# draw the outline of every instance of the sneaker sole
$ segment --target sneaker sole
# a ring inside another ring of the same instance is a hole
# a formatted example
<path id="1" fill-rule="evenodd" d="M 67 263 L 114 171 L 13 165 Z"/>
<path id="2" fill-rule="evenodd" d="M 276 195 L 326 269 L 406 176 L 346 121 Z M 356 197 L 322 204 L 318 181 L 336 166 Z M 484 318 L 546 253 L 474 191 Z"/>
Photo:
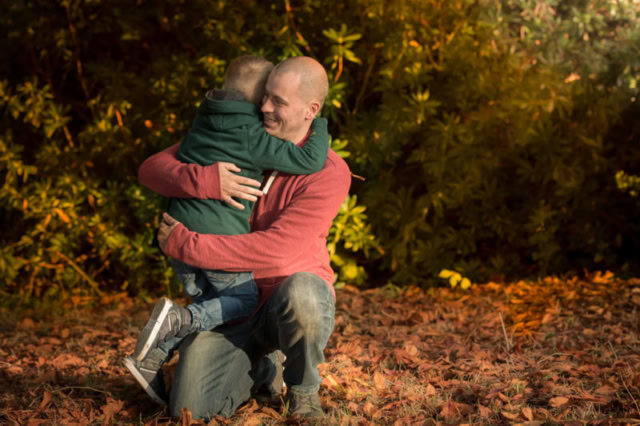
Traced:
<path id="1" fill-rule="evenodd" d="M 146 356 L 149 351 L 153 347 L 161 327 L 173 304 L 168 298 L 163 298 L 157 302 L 147 323 L 143 329 L 138 339 L 144 341 L 144 344 L 141 350 L 134 358 L 138 361 L 142 361 Z M 150 331 L 146 331 L 150 328 Z"/>
<path id="2" fill-rule="evenodd" d="M 161 405 L 167 405 L 167 402 L 158 395 L 139 371 L 134 362 L 130 357 L 126 357 L 123 362 L 125 367 L 126 367 L 149 396 L 157 403 Z"/>

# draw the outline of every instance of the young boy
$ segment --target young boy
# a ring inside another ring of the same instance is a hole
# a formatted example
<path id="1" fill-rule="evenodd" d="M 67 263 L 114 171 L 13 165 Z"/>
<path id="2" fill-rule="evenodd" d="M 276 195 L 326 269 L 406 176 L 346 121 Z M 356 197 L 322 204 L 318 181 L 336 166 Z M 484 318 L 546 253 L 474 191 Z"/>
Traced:
<path id="1" fill-rule="evenodd" d="M 322 169 L 328 154 L 327 120 L 319 117 L 313 121 L 310 137 L 303 147 L 271 136 L 263 129 L 259 107 L 263 96 L 265 83 L 274 65 L 261 57 L 243 56 L 232 61 L 227 70 L 224 89 L 209 91 L 199 107 L 194 122 L 179 148 L 177 156 L 183 162 L 204 165 L 227 160 L 242 169 L 241 175 L 262 181 L 264 170 L 274 170 L 294 174 L 312 174 Z M 250 315 L 257 307 L 259 297 L 252 273 L 203 270 L 174 259 L 169 260 L 182 282 L 186 293 L 194 299 L 185 309 L 165 297 L 159 300 L 139 337 L 133 354 L 125 358 L 124 364 L 153 399 L 160 404 L 166 404 L 161 367 L 184 337 L 194 332 L 212 329 L 221 324 Z M 207 234 L 232 235 L 250 232 L 249 223 L 253 203 L 246 200 L 239 200 L 245 207 L 243 211 L 216 200 L 186 199 L 170 199 L 168 213 L 192 231 Z"/>

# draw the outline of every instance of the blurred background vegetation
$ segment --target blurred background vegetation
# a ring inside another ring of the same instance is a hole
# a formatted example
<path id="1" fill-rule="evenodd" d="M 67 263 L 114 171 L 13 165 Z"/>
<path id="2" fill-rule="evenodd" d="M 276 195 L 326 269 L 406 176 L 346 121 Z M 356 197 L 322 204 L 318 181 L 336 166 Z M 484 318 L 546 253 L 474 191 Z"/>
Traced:
<path id="1" fill-rule="evenodd" d="M 394 0 L 294 0 L 272 1 L 242 0 L 26 0 L 0 3 L 1 52 L 0 73 L 0 293 L 5 301 L 67 300 L 75 304 L 115 294 L 145 296 L 176 290 L 164 257 L 151 243 L 165 200 L 137 184 L 137 167 L 150 155 L 173 144 L 185 134 L 205 90 L 221 86 L 227 62 L 241 54 L 258 54 L 276 62 L 294 55 L 311 55 L 327 66 L 332 86 L 322 114 L 330 118 L 333 147 L 365 181 L 356 180 L 331 230 L 329 246 L 338 282 L 356 285 L 434 285 L 441 270 L 479 282 L 490 279 L 525 277 L 608 269 L 620 274 L 638 274 L 640 267 L 640 199 L 640 100 L 640 3 L 636 0 Z"/>

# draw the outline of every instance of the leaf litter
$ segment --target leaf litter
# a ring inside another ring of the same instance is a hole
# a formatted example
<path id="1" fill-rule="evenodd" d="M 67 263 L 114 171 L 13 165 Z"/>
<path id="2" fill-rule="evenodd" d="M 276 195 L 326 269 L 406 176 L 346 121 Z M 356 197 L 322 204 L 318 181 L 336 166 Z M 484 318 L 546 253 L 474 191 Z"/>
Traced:
<path id="1" fill-rule="evenodd" d="M 518 424 L 529 425 L 640 424 L 640 279 L 621 280 L 608 273 L 596 273 L 581 279 L 548 277 L 535 282 L 489 283 L 472 286 L 468 291 L 446 288 L 421 289 L 417 287 L 364 290 L 348 287 L 337 291 L 335 328 L 325 352 L 326 362 L 319 366 L 323 380 L 319 394 L 328 416 L 322 424 L 358 425 L 377 424 Z M 25 312 L 21 315 L 3 308 L 0 325 L 0 423 L 27 425 L 62 424 L 203 424 L 185 410 L 180 418 L 171 418 L 165 408 L 153 404 L 125 370 L 120 361 L 133 350 L 137 335 L 152 305 L 119 296 L 117 307 L 76 308 L 61 316 Z M 303 420 L 289 418 L 282 404 L 263 405 L 252 399 L 231 418 L 214 417 L 210 424 L 304 424 Z M 168 376 L 175 365 L 175 358 L 165 369 Z"/>

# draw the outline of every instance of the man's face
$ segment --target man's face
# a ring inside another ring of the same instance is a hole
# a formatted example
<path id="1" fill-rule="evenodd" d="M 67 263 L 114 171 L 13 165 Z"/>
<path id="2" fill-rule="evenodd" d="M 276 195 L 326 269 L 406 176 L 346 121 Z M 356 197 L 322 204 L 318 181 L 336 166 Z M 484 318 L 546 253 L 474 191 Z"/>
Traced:
<path id="1" fill-rule="evenodd" d="M 266 85 L 262 108 L 264 118 L 263 127 L 270 135 L 297 143 L 303 138 L 310 125 L 309 119 L 313 119 L 308 103 L 299 95 L 299 75 L 289 72 L 281 72 L 270 75 Z"/>

